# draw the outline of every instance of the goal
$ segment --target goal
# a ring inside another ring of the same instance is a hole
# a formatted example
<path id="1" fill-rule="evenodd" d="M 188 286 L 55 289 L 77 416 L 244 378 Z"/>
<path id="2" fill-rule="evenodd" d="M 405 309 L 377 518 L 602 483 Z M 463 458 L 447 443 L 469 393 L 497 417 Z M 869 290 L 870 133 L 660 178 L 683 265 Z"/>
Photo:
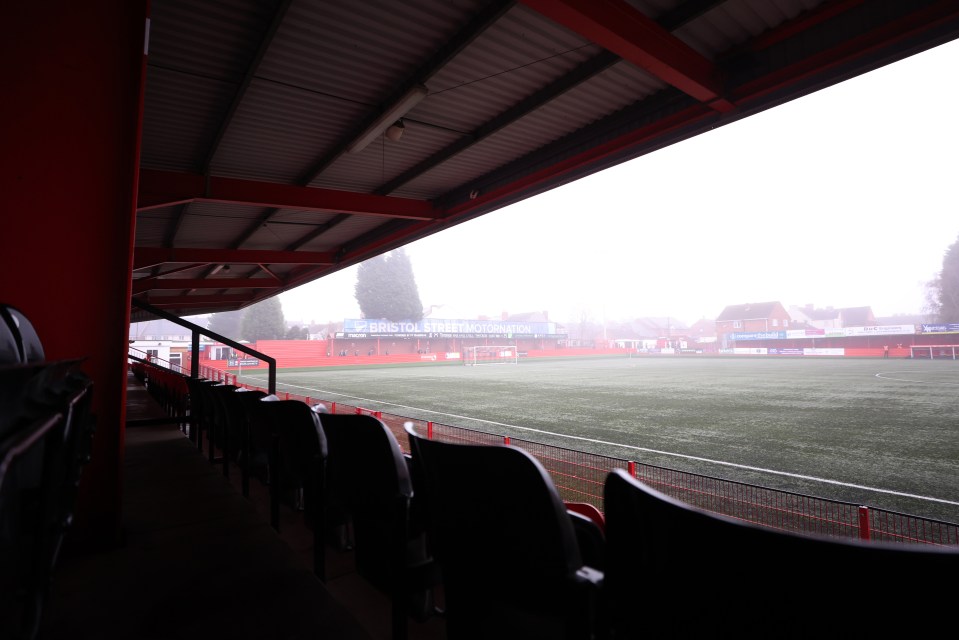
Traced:
<path id="1" fill-rule="evenodd" d="M 959 346 L 955 345 L 912 345 L 910 348 L 910 357 L 916 359 L 949 359 L 956 360 L 959 355 Z"/>
<path id="2" fill-rule="evenodd" d="M 497 364 L 518 364 L 518 349 L 514 346 L 475 346 L 467 348 L 464 364 L 471 366 L 474 365 Z"/>

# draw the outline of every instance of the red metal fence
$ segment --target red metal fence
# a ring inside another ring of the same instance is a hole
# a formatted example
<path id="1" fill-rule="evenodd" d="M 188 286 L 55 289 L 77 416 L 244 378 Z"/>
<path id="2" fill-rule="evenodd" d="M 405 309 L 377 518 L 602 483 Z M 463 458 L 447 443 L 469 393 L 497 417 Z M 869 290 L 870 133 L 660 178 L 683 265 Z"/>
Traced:
<path id="1" fill-rule="evenodd" d="M 289 393 L 277 393 L 282 399 L 298 399 L 311 405 L 322 403 L 333 413 L 366 413 L 378 417 L 390 428 L 404 452 L 410 452 L 404 425 L 411 422 L 420 434 L 446 442 L 477 444 L 509 444 L 524 449 L 540 461 L 550 474 L 562 498 L 568 502 L 586 502 L 603 511 L 603 489 L 606 477 L 615 468 L 625 469 L 636 478 L 665 494 L 705 510 L 743 521 L 791 532 L 880 541 L 959 546 L 959 525 L 875 508 L 757 486 L 599 455 L 442 424 Z M 235 376 L 217 370 L 201 371 L 201 375 L 237 384 Z M 243 384 L 239 385 L 250 389 L 259 388 Z"/>

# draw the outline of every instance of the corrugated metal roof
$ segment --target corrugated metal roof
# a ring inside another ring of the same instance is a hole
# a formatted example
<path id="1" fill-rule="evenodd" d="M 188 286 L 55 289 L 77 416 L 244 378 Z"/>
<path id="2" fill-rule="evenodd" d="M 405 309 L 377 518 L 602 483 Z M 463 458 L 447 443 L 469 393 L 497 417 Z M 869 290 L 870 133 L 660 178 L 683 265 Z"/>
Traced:
<path id="1" fill-rule="evenodd" d="M 924 0 L 902 3 L 802 0 L 732 0 L 708 2 L 669 0 L 606 0 L 588 3 L 487 0 L 411 0 L 406 2 L 327 0 L 223 1 L 153 0 L 141 161 L 141 204 L 137 225 L 137 248 L 208 248 L 211 259 L 176 280 L 223 278 L 225 260 L 239 257 L 219 250 L 271 252 L 275 265 L 240 260 L 232 274 L 276 275 L 273 288 L 239 289 L 209 309 L 235 309 L 521 199 L 957 37 L 959 29 L 958 3 Z M 381 124 L 402 118 L 406 127 L 400 141 L 386 141 L 381 129 L 362 151 L 347 150 L 378 117 L 384 117 L 408 90 L 422 84 L 429 90 L 425 98 Z M 143 266 L 134 276 L 147 288 L 153 276 L 190 265 Z M 210 291 L 191 288 L 192 293 L 142 289 L 136 296 L 171 300 Z M 166 308 L 176 313 L 197 311 L 171 302 Z M 298 270 L 295 251 L 312 253 Z"/>

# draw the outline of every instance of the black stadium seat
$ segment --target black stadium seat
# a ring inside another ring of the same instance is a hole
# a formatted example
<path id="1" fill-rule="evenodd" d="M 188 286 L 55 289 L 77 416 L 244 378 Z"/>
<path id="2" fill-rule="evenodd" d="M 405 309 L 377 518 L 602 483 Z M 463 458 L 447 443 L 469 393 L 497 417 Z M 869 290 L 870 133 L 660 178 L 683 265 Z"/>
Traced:
<path id="1" fill-rule="evenodd" d="M 79 360 L 45 362 L 42 345 L 30 322 L 17 310 L 7 305 L 0 305 L 0 637 L 30 640 L 36 636 L 63 542 L 72 522 L 82 468 L 91 456 L 94 421 L 92 413 L 92 380 L 79 370 Z"/>
<path id="2" fill-rule="evenodd" d="M 445 443 L 424 438 L 407 425 L 414 466 L 420 466 L 429 524 L 427 531 L 443 577 L 447 629 L 449 640 L 503 638 L 592 639 L 602 573 L 583 564 L 572 520 L 547 472 L 535 458 L 519 448 L 503 445 L 469 445 Z"/>
<path id="3" fill-rule="evenodd" d="M 320 413 L 320 419 L 329 443 L 329 497 L 334 508 L 349 515 L 353 536 L 353 549 L 357 573 L 392 599 L 392 636 L 394 640 L 407 638 L 408 616 L 422 623 L 435 613 L 433 591 L 438 579 L 435 563 L 428 553 L 424 532 L 410 525 L 413 490 L 409 467 L 393 434 L 383 422 L 371 415 Z"/>
<path id="4" fill-rule="evenodd" d="M 23 363 L 44 362 L 45 356 L 41 342 L 32 324 L 20 310 L 8 304 L 0 304 L 0 323 L 6 325 L 15 342 L 16 351 L 19 356 L 17 361 Z M 8 362 L 8 336 L 0 329 L 0 362 Z"/>
<path id="5" fill-rule="evenodd" d="M 742 638 L 887 637 L 900 632 L 916 637 L 955 627 L 953 581 L 959 573 L 959 550 L 913 544 L 882 543 L 800 535 L 762 527 L 699 510 L 651 489 L 619 469 L 608 475 L 605 488 L 607 563 L 604 591 L 611 638 L 716 637 Z"/>
<path id="6" fill-rule="evenodd" d="M 254 414 L 254 418 L 262 428 L 268 431 L 273 441 L 269 458 L 271 498 L 271 519 L 274 527 L 279 528 L 279 510 L 281 501 L 292 508 L 303 511 L 306 523 L 313 531 L 314 573 L 322 580 L 326 580 L 324 539 L 326 530 L 325 517 L 325 467 L 328 454 L 327 441 L 318 417 L 308 405 L 297 400 L 280 400 L 273 396 L 267 396 L 249 405 Z"/>

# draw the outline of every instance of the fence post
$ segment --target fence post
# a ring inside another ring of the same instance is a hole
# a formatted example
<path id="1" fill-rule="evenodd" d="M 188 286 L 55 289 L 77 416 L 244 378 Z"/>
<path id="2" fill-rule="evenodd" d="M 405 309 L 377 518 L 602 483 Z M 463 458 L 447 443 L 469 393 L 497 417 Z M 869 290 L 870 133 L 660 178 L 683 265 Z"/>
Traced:
<path id="1" fill-rule="evenodd" d="M 510 445 L 510 437 L 508 436 L 504 436 L 504 444 L 506 445 Z"/>
<path id="2" fill-rule="evenodd" d="M 336 413 L 336 402 L 331 402 L 331 405 L 330 412 L 334 414 Z"/>
<path id="3" fill-rule="evenodd" d="M 861 506 L 858 508 L 859 518 L 859 537 L 863 540 L 870 540 L 869 517 L 869 508 L 866 506 Z"/>
<path id="4" fill-rule="evenodd" d="M 428 420 L 427 425 L 427 438 L 430 440 L 434 439 L 433 438 L 433 422 Z"/>
<path id="5" fill-rule="evenodd" d="M 628 461 L 628 472 L 631 477 L 636 478 L 636 463 L 633 461 Z"/>

